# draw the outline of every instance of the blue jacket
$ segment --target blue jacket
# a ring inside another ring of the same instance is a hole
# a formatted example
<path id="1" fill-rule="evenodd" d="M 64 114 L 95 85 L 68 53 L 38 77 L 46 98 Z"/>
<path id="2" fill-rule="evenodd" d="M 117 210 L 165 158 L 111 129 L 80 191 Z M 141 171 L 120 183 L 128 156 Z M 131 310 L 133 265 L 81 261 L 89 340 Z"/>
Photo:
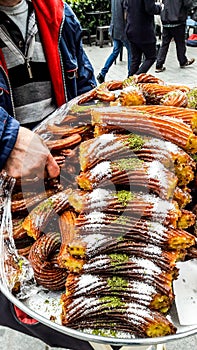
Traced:
<path id="1" fill-rule="evenodd" d="M 75 97 L 90 90 L 97 85 L 94 75 L 93 68 L 83 48 L 81 40 L 81 28 L 78 20 L 70 7 L 61 0 L 32 0 L 35 11 L 40 34 L 48 66 L 50 73 L 57 106 L 58 107 Z M 5 60 L 2 52 L 0 49 L 0 140 L 0 169 L 1 171 L 16 141 L 19 127 L 19 123 L 14 118 L 14 108 L 12 96 L 12 92 Z"/>

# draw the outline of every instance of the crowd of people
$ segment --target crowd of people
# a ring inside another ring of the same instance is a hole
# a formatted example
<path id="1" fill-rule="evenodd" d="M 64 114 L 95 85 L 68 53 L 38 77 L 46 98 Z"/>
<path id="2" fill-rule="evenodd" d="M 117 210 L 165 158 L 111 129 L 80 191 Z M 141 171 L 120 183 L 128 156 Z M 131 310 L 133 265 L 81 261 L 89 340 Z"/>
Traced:
<path id="1" fill-rule="evenodd" d="M 5 170 L 7 174 L 16 178 L 25 177 L 34 177 L 43 178 L 46 171 L 51 178 L 58 176 L 60 169 L 42 139 L 31 130 L 48 116 L 58 107 L 75 97 L 94 88 L 97 84 L 94 74 L 94 69 L 84 50 L 81 39 L 81 26 L 71 8 L 61 0 L 0 0 L 0 170 Z M 97 78 L 98 83 L 104 82 L 107 73 L 123 46 L 127 47 L 128 57 L 128 76 L 147 72 L 156 61 L 156 72 L 160 72 L 165 69 L 164 65 L 170 42 L 174 38 L 176 45 L 178 60 L 181 68 L 186 67 L 194 62 L 194 59 L 188 59 L 186 55 L 185 38 L 185 30 L 187 14 L 192 5 L 192 0 L 165 0 L 156 2 L 152 0 L 111 0 L 111 18 L 110 33 L 113 40 L 113 51 L 106 61 Z M 13 305 L 4 295 L 0 292 L 0 303 L 1 307 L 0 324 L 40 339 L 45 343 L 54 347 L 68 348 L 74 350 L 92 350 L 91 345 L 87 342 L 59 333 L 32 319 Z M 161 15 L 162 27 L 162 44 L 157 57 L 154 15 Z"/>
<path id="2" fill-rule="evenodd" d="M 173 38 L 176 45 L 177 58 L 179 62 L 180 68 L 184 68 L 194 63 L 194 58 L 188 59 L 186 53 L 186 43 L 185 39 L 186 31 L 186 22 L 189 12 L 193 6 L 194 0 L 159 0 L 156 2 L 153 0 L 115 0 L 116 8 L 116 15 L 114 15 L 114 2 L 111 0 L 112 15 L 110 29 L 111 27 L 115 30 L 110 33 L 114 43 L 112 52 L 106 61 L 104 66 L 97 77 L 99 84 L 105 80 L 105 76 L 112 64 L 118 56 L 122 46 L 126 46 L 129 53 L 128 58 L 128 76 L 134 74 L 147 73 L 154 63 L 156 63 L 155 73 L 163 72 L 166 68 L 164 65 L 170 44 Z M 161 43 L 158 50 L 157 39 L 157 31 L 156 33 L 158 19 L 161 27 Z"/>

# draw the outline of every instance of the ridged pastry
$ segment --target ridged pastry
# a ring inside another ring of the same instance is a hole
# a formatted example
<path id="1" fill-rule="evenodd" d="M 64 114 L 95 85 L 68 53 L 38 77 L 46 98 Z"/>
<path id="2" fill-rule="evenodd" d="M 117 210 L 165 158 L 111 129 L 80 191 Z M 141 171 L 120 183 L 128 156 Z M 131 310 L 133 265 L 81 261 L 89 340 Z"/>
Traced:
<path id="1" fill-rule="evenodd" d="M 60 215 L 59 220 L 59 225 L 61 237 L 61 244 L 57 257 L 58 266 L 63 267 L 65 266 L 64 261 L 67 259 L 68 255 L 67 244 L 74 239 L 75 235 L 75 230 L 74 232 L 75 226 L 76 215 L 73 211 L 67 210 Z"/>
<path id="2" fill-rule="evenodd" d="M 190 188 L 186 187 L 181 188 L 177 186 L 174 191 L 173 198 L 178 204 L 181 209 L 185 208 L 191 201 L 192 199 Z"/>
<path id="3" fill-rule="evenodd" d="M 107 295 L 120 296 L 120 292 L 122 298 L 131 302 L 137 302 L 141 305 L 147 306 L 154 310 L 158 310 L 162 312 L 166 313 L 171 305 L 174 299 L 174 295 L 171 287 L 164 285 L 165 284 L 160 285 L 160 288 L 156 285 L 154 281 L 149 284 L 143 281 L 132 279 L 126 277 L 122 277 L 114 275 L 109 276 L 84 274 L 80 275 L 74 274 L 69 274 L 66 281 L 66 297 L 76 298 L 88 295 L 88 297 L 96 296 L 98 295 L 103 296 Z"/>
<path id="4" fill-rule="evenodd" d="M 163 97 L 168 93 L 172 91 L 180 90 L 184 91 L 187 89 L 188 92 L 189 88 L 184 86 L 184 87 L 179 86 L 181 85 L 166 85 L 146 83 L 141 85 L 141 88 L 146 99 L 147 104 L 160 104 Z"/>
<path id="5" fill-rule="evenodd" d="M 106 160 L 114 160 L 124 158 L 136 157 L 147 162 L 151 162 L 158 159 L 164 166 L 173 171 L 174 171 L 178 178 L 178 185 L 181 186 L 185 185 L 194 179 L 194 172 L 196 168 L 196 163 L 184 150 L 168 141 L 136 134 L 122 135 L 104 134 L 81 143 L 80 146 L 79 158 L 81 171 L 85 171 L 91 168 L 99 162 Z"/>
<path id="6" fill-rule="evenodd" d="M 140 89 L 136 86 L 130 86 L 120 91 L 118 99 L 121 105 L 123 106 L 144 105 L 146 102 L 145 98 L 143 94 Z"/>
<path id="7" fill-rule="evenodd" d="M 186 92 L 182 92 L 181 90 L 174 90 L 176 91 L 172 91 L 163 96 L 160 102 L 160 104 L 167 106 L 183 107 L 187 107 L 188 103 L 187 96 Z"/>
<path id="8" fill-rule="evenodd" d="M 131 76 L 123 81 L 123 87 L 128 86 L 130 86 L 132 84 L 149 83 L 154 83 L 164 85 L 164 81 L 161 79 L 156 77 L 149 73 L 142 73 L 138 75 L 135 75 Z"/>
<path id="9" fill-rule="evenodd" d="M 168 250 L 183 251 L 196 243 L 195 237 L 191 234 L 181 229 L 175 229 L 171 227 L 167 227 L 155 222 L 123 216 L 119 217 L 115 215 L 103 214 L 103 215 L 97 212 L 86 215 L 81 215 L 76 220 L 75 229 L 71 237 L 68 237 L 65 231 L 66 239 L 62 250 L 64 253 L 61 257 L 62 267 L 68 267 L 71 262 L 75 263 L 71 256 L 86 259 L 96 255 L 108 252 L 118 251 L 132 253 L 133 249 L 137 255 L 137 250 L 139 247 L 139 255 L 144 248 L 144 244 L 148 244 Z M 176 258 L 179 259 L 179 254 Z"/>
<path id="10" fill-rule="evenodd" d="M 62 297 L 63 310 L 62 313 L 62 321 L 63 325 L 74 328 L 84 329 L 91 327 L 91 329 L 96 329 L 109 328 L 116 331 L 115 332 L 123 330 L 142 337 L 157 337 L 175 333 L 176 329 L 170 321 L 163 315 L 144 306 L 134 302 L 132 303 L 127 302 L 118 297 L 113 296 L 95 297 L 83 297 L 75 298 L 70 300 L 63 296 Z"/>
<path id="11" fill-rule="evenodd" d="M 47 233 L 39 238 L 33 245 L 30 250 L 28 258 L 34 271 L 34 276 L 38 284 L 43 286 L 51 290 L 60 290 L 64 289 L 65 284 L 67 275 L 67 271 L 58 267 L 57 261 L 56 259 L 56 255 L 59 250 L 61 242 L 60 241 L 60 233 Z"/>
<path id="12" fill-rule="evenodd" d="M 148 193 L 152 192 L 156 194 L 163 199 L 169 199 L 173 197 L 173 193 L 176 186 L 178 182 L 178 178 L 171 172 L 164 167 L 160 162 L 156 161 L 150 162 L 150 163 L 142 161 L 137 158 L 125 158 L 114 161 L 104 161 L 98 164 L 87 172 L 81 172 L 76 178 L 79 187 L 85 190 L 92 190 L 98 187 L 104 187 L 112 185 L 129 185 L 131 189 L 135 192 L 136 188 L 144 190 Z"/>
<path id="13" fill-rule="evenodd" d="M 69 205 L 68 200 L 68 196 L 69 190 L 64 190 L 48 198 L 35 207 L 24 220 L 22 224 L 23 228 L 27 231 L 27 234 L 35 239 L 36 239 L 40 236 L 42 231 L 46 226 L 52 216 L 54 216 L 62 211 L 64 211 Z"/>
<path id="14" fill-rule="evenodd" d="M 11 204 L 11 209 L 12 213 L 21 212 L 30 210 L 31 208 L 35 206 L 42 201 L 47 198 L 53 195 L 59 191 L 60 191 L 61 187 L 59 189 L 55 187 L 53 188 L 45 190 L 47 191 L 38 192 L 40 193 L 35 192 L 31 193 L 26 192 L 22 193 L 18 193 L 18 194 L 13 196 Z"/>
<path id="15" fill-rule="evenodd" d="M 136 132 L 146 134 L 173 142 L 180 147 L 184 149 L 189 153 L 197 153 L 197 136 L 195 135 L 190 127 L 179 119 L 169 117 L 165 117 L 157 116 L 146 113 L 141 112 L 131 108 L 122 106 L 123 107 L 118 107 L 98 108 L 91 110 L 92 116 L 92 123 L 93 125 L 97 124 L 114 126 L 115 130 L 119 126 L 119 130 L 124 129 L 130 132 Z"/>
<path id="16" fill-rule="evenodd" d="M 165 225 L 172 225 L 173 227 L 177 227 L 178 222 L 182 214 L 176 202 L 165 201 L 154 195 L 145 194 L 137 192 L 137 193 L 124 190 L 115 192 L 107 189 L 98 188 L 90 192 L 83 191 L 77 190 L 72 191 L 68 198 L 70 205 L 74 207 L 75 211 L 82 213 L 86 213 L 94 211 L 98 211 L 112 213 L 133 215 L 134 216 L 148 219 L 153 221 L 157 221 Z M 192 213 L 188 212 L 188 216 Z"/>
<path id="17" fill-rule="evenodd" d="M 176 118 L 181 119 L 192 127 L 192 131 L 197 129 L 197 113 L 194 109 L 188 108 L 177 107 L 173 106 L 155 105 L 144 105 L 142 106 L 135 106 L 135 109 L 150 113 L 151 114 L 163 116 L 168 116 Z"/>

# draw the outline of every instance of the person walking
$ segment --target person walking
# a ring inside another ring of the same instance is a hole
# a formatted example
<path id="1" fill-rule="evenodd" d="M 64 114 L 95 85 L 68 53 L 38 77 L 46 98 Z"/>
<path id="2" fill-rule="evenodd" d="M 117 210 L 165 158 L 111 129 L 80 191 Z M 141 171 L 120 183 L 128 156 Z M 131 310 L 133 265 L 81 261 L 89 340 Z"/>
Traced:
<path id="1" fill-rule="evenodd" d="M 61 0 L 0 0 L 0 171 L 5 170 L 8 175 L 18 178 L 27 176 L 31 178 L 42 178 L 46 170 L 50 178 L 57 177 L 61 171 L 42 139 L 30 130 L 38 124 L 58 107 L 75 97 L 92 89 L 96 84 L 92 65 L 84 51 L 81 40 L 81 28 L 79 22 L 70 7 Z M 67 348 L 74 350 L 92 350 L 91 345 L 86 341 L 80 340 L 56 331 L 35 320 L 13 305 L 0 290 L 0 325 L 8 327 L 39 339 L 49 346 Z"/>
<path id="2" fill-rule="evenodd" d="M 124 8 L 123 3 L 124 5 L 124 0 L 111 0 L 111 16 L 110 31 L 110 35 L 113 41 L 113 50 L 109 57 L 107 59 L 103 67 L 97 77 L 98 82 L 101 83 L 105 81 L 105 77 L 110 68 L 117 58 L 123 48 L 123 46 L 125 46 L 127 50 L 128 64 L 128 76 L 130 76 L 131 54 L 130 45 L 126 38 L 125 33 L 125 15 Z"/>
<path id="3" fill-rule="evenodd" d="M 185 40 L 186 30 L 186 22 L 188 15 L 189 10 L 191 9 L 193 4 L 193 0 L 163 0 L 164 8 L 161 14 L 162 28 L 163 26 L 162 35 L 162 40 L 159 52 L 158 53 L 156 64 L 156 73 L 162 72 L 167 68 L 164 65 L 167 55 L 170 43 L 174 39 L 176 47 L 177 58 L 179 62 L 180 68 L 184 68 L 189 66 L 195 62 L 195 58 L 188 59 L 186 55 L 186 44 Z"/>
<path id="4" fill-rule="evenodd" d="M 154 15 L 159 15 L 163 8 L 163 4 L 157 3 L 153 0 L 125 0 L 125 6 L 127 14 L 126 34 L 131 46 L 132 59 L 131 64 L 130 73 L 131 75 L 145 73 L 149 70 L 156 60 L 156 39 L 154 19 Z"/>

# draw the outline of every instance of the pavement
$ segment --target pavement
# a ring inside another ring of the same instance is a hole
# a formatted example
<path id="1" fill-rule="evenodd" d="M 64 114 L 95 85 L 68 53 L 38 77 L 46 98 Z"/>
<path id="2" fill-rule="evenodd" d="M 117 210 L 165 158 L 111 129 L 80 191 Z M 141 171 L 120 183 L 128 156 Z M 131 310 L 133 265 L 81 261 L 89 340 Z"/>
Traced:
<path id="1" fill-rule="evenodd" d="M 196 62 L 192 65 L 183 69 L 180 68 L 176 57 L 175 46 L 173 41 L 170 46 L 170 47 L 165 66 L 166 66 L 166 71 L 155 74 L 155 64 L 148 72 L 164 80 L 166 83 L 183 84 L 191 86 L 197 86 L 197 48 L 189 47 L 187 49 L 187 54 L 188 58 L 196 57 Z M 48 348 L 44 343 L 39 340 L 4 327 L 0 327 L 0 350 L 27 350 L 31 349 L 40 350 L 60 350 L 60 348 Z M 112 47 L 107 45 L 102 48 L 93 44 L 90 46 L 84 45 L 85 50 L 92 63 L 95 70 L 95 75 L 97 76 L 103 66 L 105 61 L 112 49 Z M 126 48 L 123 51 L 123 60 L 121 61 L 117 58 L 116 64 L 113 64 L 106 77 L 106 80 L 124 80 L 127 76 L 127 65 Z M 197 349 L 197 335 L 176 341 L 171 342 L 167 344 L 167 350 L 192 350 Z M 132 350 L 132 347 L 129 348 Z"/>

